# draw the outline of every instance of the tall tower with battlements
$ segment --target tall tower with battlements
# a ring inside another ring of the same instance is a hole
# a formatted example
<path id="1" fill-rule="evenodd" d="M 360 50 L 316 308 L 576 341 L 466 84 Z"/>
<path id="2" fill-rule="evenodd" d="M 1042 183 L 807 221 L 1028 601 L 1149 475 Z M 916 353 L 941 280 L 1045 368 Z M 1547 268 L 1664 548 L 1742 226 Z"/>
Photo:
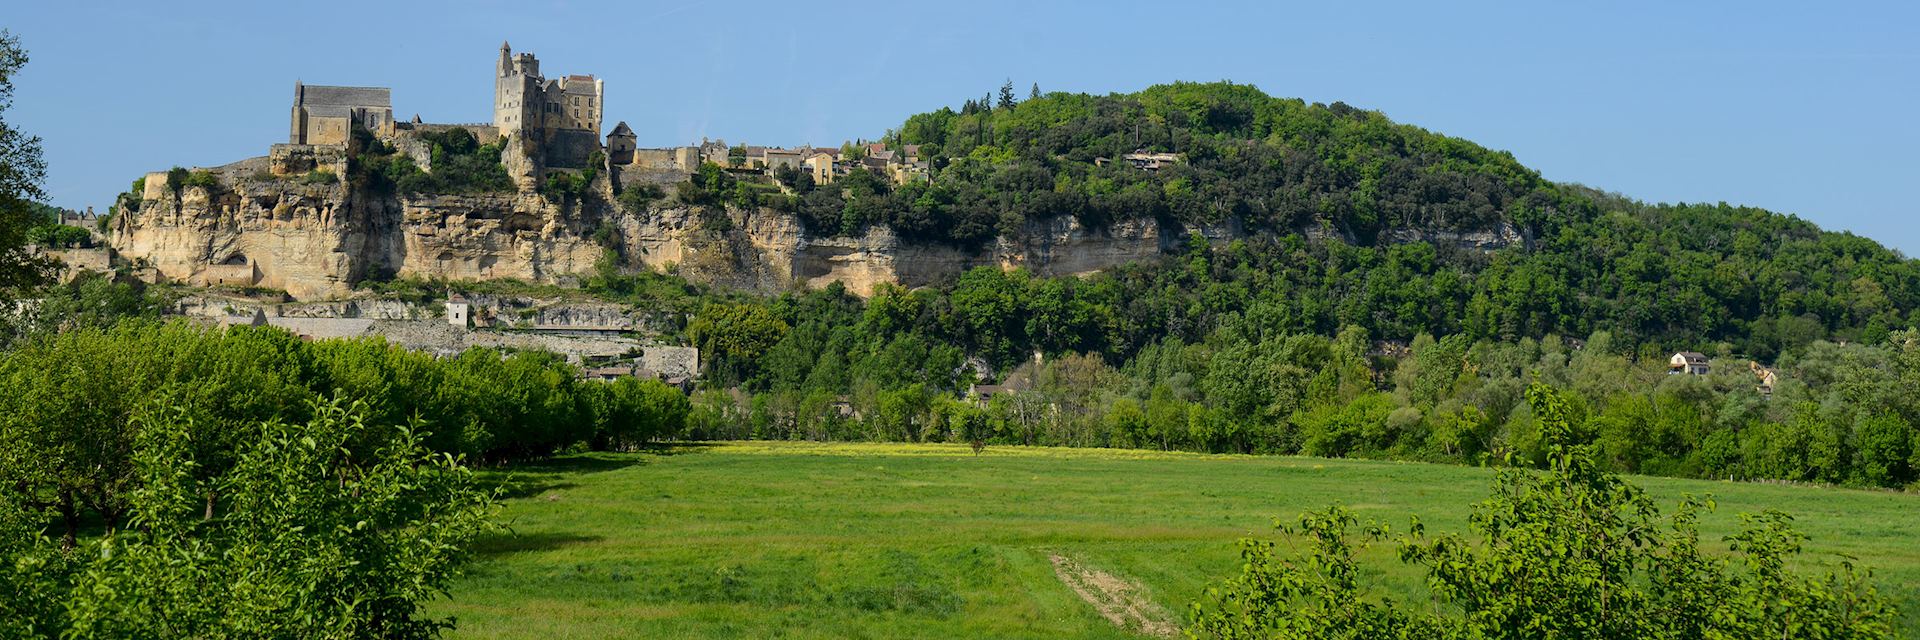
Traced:
<path id="1" fill-rule="evenodd" d="M 537 58 L 531 53 L 513 54 L 508 43 L 503 42 L 496 68 L 494 123 L 502 135 L 514 141 L 541 167 L 582 168 L 593 152 L 601 149 L 600 133 L 604 104 L 604 82 L 590 75 L 574 75 L 548 80 L 541 73 Z"/>

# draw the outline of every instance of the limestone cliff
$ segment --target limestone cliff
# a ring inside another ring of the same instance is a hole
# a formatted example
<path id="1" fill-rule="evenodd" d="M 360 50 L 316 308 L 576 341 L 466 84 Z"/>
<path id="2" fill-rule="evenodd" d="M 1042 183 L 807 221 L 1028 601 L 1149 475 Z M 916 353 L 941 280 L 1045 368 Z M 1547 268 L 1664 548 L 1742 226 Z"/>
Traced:
<path id="1" fill-rule="evenodd" d="M 151 174 L 136 209 L 116 218 L 111 242 L 120 253 L 165 279 L 200 285 L 224 284 L 282 289 L 298 300 L 339 298 L 362 279 L 397 276 L 468 280 L 510 278 L 539 283 L 566 283 L 591 270 L 605 252 L 602 241 L 617 245 L 629 268 L 672 269 L 689 279 L 764 290 L 843 283 L 853 294 L 868 295 L 881 282 L 913 287 L 941 282 L 975 266 L 1022 267 L 1042 276 L 1084 274 L 1131 262 L 1153 260 L 1195 232 L 1219 242 L 1243 236 L 1245 231 L 1231 224 L 1199 228 L 1169 228 L 1153 220 L 1121 221 L 1104 228 L 1090 228 L 1067 216 L 1031 222 L 1017 234 L 973 250 L 905 241 L 882 225 L 854 237 L 810 236 L 794 216 L 769 210 L 709 210 L 669 205 L 629 214 L 612 205 L 611 185 L 602 179 L 582 203 L 555 203 L 535 192 L 428 196 L 374 195 L 344 183 L 271 178 L 243 163 L 222 169 L 220 186 L 170 186 L 165 174 Z M 1485 250 L 1521 240 L 1511 228 L 1486 233 L 1444 238 L 1386 236 L 1391 241 L 1435 241 Z"/>
<path id="2" fill-rule="evenodd" d="M 324 299 L 345 295 L 361 279 L 394 275 L 464 279 L 514 278 L 544 283 L 590 269 L 603 250 L 589 238 L 589 226 L 576 207 L 559 206 L 534 193 L 412 197 L 368 193 L 341 182 L 318 183 L 248 174 L 239 165 L 223 169 L 219 186 L 169 186 L 166 174 L 150 174 L 138 206 L 115 217 L 111 243 L 125 258 L 149 266 L 158 278 L 198 285 L 224 284 L 282 289 L 298 299 Z"/>

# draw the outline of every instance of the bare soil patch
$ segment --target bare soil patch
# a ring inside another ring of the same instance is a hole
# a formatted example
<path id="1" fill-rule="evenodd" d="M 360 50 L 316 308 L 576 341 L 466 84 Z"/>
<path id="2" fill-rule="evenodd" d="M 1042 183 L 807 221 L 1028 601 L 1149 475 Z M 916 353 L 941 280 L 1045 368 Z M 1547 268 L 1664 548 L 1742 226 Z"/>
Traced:
<path id="1" fill-rule="evenodd" d="M 1145 596 L 1141 587 L 1133 582 L 1108 573 L 1087 567 L 1072 559 L 1059 554 L 1049 554 L 1050 559 L 1059 579 L 1082 599 L 1092 605 L 1105 618 L 1118 627 L 1157 637 L 1175 637 L 1179 630 L 1168 611 Z"/>

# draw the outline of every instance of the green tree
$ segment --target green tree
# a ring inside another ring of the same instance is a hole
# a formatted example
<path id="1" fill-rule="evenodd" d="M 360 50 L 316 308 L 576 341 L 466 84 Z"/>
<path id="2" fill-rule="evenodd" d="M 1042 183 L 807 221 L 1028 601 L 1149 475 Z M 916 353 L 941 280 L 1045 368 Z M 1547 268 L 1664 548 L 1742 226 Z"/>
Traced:
<path id="1" fill-rule="evenodd" d="M 412 428 L 367 425 L 361 406 L 336 401 L 315 406 L 313 421 L 298 425 L 270 421 L 253 427 L 230 470 L 210 478 L 196 474 L 191 411 L 166 408 L 145 414 L 134 459 L 139 488 L 131 498 L 131 527 L 107 534 L 70 559 L 68 579 L 66 590 L 39 603 L 58 602 L 58 610 L 34 610 L 35 627 L 61 629 L 68 638 L 182 637 L 229 638 L 268 637 L 430 638 L 453 623 L 422 617 L 422 604 L 442 595 L 468 556 L 468 544 L 490 529 L 491 499 L 455 457 L 430 452 Z M 7 567 L 53 565 L 51 543 L 43 541 L 5 563 Z M 226 497 L 217 518 L 203 517 L 200 501 L 210 482 Z"/>
<path id="2" fill-rule="evenodd" d="M 1479 541 L 1452 534 L 1429 536 L 1417 520 L 1399 542 L 1401 561 L 1423 568 L 1432 592 L 1432 603 L 1403 603 L 1374 596 L 1362 585 L 1350 533 L 1357 519 L 1342 507 L 1304 515 L 1284 531 L 1313 540 L 1310 554 L 1284 558 L 1270 541 L 1244 540 L 1242 573 L 1213 588 L 1192 609 L 1191 638 L 1413 638 L 1468 639 L 1581 638 L 1891 638 L 1894 606 L 1848 563 L 1823 575 L 1805 575 L 1789 569 L 1804 537 L 1792 530 L 1790 517 L 1778 512 L 1744 516 L 1745 530 L 1728 538 L 1733 557 L 1702 551 L 1696 523 L 1712 502 L 1688 498 L 1666 519 L 1639 488 L 1601 469 L 1586 446 L 1574 444 L 1573 414 L 1564 398 L 1537 382 L 1527 390 L 1529 402 L 1550 444 L 1548 472 L 1502 471 L 1488 500 L 1476 506 L 1469 522 Z M 1386 530 L 1376 525 L 1366 528 L 1367 540 L 1381 540 Z"/>
<path id="3" fill-rule="evenodd" d="M 45 198 L 41 185 L 46 173 L 39 137 L 27 135 L 0 118 L 0 297 L 10 290 L 33 286 L 43 282 L 49 273 L 50 266 L 47 261 L 26 252 L 26 233 L 32 226 L 32 201 Z M 16 36 L 0 29 L 0 116 L 12 105 L 13 89 L 12 78 L 29 61 Z"/>
<path id="4" fill-rule="evenodd" d="M 689 337 L 700 352 L 708 379 L 720 385 L 729 386 L 751 378 L 757 370 L 759 360 L 787 334 L 789 326 L 763 305 L 712 303 L 703 307 L 688 327 Z"/>

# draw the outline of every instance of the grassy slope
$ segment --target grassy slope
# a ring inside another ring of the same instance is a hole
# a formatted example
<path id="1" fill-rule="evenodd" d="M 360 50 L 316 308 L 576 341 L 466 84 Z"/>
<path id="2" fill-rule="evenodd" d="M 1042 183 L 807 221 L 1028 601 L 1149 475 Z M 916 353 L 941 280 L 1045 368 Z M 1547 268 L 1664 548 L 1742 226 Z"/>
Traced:
<path id="1" fill-rule="evenodd" d="M 465 638 L 682 637 L 811 638 L 983 637 L 1011 638 L 1124 637 L 1055 579 L 1046 554 L 1057 551 L 1142 584 L 1177 617 L 1209 582 L 1237 570 L 1236 538 L 1268 533 L 1271 520 L 1336 501 L 1403 529 L 1408 515 L 1418 515 L 1434 530 L 1463 530 L 1468 506 L 1485 495 L 1492 473 L 1484 469 L 1408 463 L 1109 451 L 996 448 L 976 457 L 960 446 L 741 443 L 684 448 L 670 455 L 592 455 L 514 470 L 505 514 L 517 535 L 484 544 L 482 560 L 433 613 L 457 615 Z M 1642 478 L 1666 506 L 1682 493 L 1713 493 L 1721 506 L 1704 524 L 1710 540 L 1729 532 L 1739 512 L 1775 508 L 1794 513 L 1823 562 L 1842 552 L 1862 558 L 1907 612 L 1907 637 L 1920 634 L 1920 496 L 1882 492 Z M 1382 590 L 1414 589 L 1416 576 L 1400 568 L 1384 546 L 1370 551 Z"/>

